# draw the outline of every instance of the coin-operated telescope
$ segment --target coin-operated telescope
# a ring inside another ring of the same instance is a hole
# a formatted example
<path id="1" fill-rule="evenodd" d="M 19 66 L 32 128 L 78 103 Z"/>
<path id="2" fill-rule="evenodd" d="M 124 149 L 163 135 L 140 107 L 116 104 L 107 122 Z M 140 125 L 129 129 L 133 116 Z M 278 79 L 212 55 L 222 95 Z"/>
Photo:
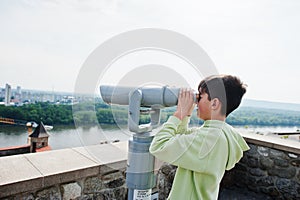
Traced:
<path id="1" fill-rule="evenodd" d="M 171 107 L 177 105 L 180 88 L 166 87 L 145 87 L 137 88 L 131 87 L 109 86 L 102 85 L 104 86 L 100 86 L 100 91 L 102 98 L 106 103 L 122 105 L 128 105 L 128 126 L 130 131 L 135 133 L 129 142 L 126 183 L 129 190 L 128 193 L 128 200 L 136 199 L 149 200 L 151 199 L 151 192 L 156 183 L 154 173 L 154 157 L 149 152 L 150 145 L 154 136 L 151 132 L 154 128 L 158 127 L 160 122 L 160 110 L 165 107 Z M 150 114 L 150 124 L 139 124 L 140 116 L 143 114 Z M 194 100 L 196 103 L 196 93 L 194 96 Z"/>

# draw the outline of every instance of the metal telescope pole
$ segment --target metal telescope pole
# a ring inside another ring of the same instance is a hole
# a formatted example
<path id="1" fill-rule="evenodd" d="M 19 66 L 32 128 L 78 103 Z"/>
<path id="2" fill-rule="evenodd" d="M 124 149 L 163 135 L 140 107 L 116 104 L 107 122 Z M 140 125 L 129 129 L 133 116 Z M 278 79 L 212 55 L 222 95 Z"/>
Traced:
<path id="1" fill-rule="evenodd" d="M 149 153 L 149 148 L 154 136 L 151 133 L 151 124 L 148 126 L 138 126 L 140 115 L 140 107 L 142 99 L 142 91 L 138 89 L 133 91 L 129 95 L 128 122 L 129 130 L 134 132 L 133 137 L 129 141 L 129 145 L 127 165 L 127 169 L 126 182 L 128 189 L 128 200 L 150 200 L 151 198 L 152 189 L 156 184 L 154 172 L 154 156 Z M 160 109 L 152 109 L 151 120 L 157 121 L 159 124 Z"/>

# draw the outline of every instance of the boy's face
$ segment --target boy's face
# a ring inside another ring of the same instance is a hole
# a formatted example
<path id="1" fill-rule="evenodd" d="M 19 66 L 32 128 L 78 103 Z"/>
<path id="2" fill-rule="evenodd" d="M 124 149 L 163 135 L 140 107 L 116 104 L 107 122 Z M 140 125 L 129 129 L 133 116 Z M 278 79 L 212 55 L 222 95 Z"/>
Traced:
<path id="1" fill-rule="evenodd" d="M 198 99 L 197 108 L 197 116 L 202 119 L 205 120 L 210 120 L 211 118 L 211 102 L 212 101 L 208 100 L 208 94 L 206 93 L 201 93 L 201 87 L 199 93 L 200 99 Z"/>

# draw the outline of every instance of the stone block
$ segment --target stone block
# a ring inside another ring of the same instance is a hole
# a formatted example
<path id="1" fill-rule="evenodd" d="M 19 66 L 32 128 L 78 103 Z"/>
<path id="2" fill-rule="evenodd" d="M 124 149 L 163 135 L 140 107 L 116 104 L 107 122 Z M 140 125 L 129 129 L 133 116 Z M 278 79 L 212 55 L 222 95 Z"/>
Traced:
<path id="1" fill-rule="evenodd" d="M 174 169 L 167 175 L 167 181 L 168 179 L 171 183 L 172 185 L 173 182 L 174 176 L 175 178 L 176 170 L 178 168 Z"/>
<path id="2" fill-rule="evenodd" d="M 259 177 L 267 175 L 266 174 L 266 172 L 258 168 L 251 168 L 250 170 L 249 168 L 249 173 L 254 176 Z"/>
<path id="3" fill-rule="evenodd" d="M 119 161 L 121 162 L 116 162 L 103 165 L 100 166 L 100 174 L 104 174 L 109 173 L 109 172 L 118 170 L 119 171 L 124 171 L 125 173 L 126 169 L 127 161 Z"/>
<path id="4" fill-rule="evenodd" d="M 99 166 L 95 166 L 97 167 L 93 167 L 82 169 L 80 169 L 73 171 L 62 173 L 52 174 L 54 175 L 49 175 L 44 177 L 44 182 L 45 187 L 48 187 L 57 184 L 69 182 L 87 177 L 95 176 L 99 174 Z"/>
<path id="5" fill-rule="evenodd" d="M 285 159 L 277 158 L 278 159 L 274 159 L 274 163 L 276 166 L 283 167 L 288 167 L 289 166 L 289 162 Z"/>
<path id="6" fill-rule="evenodd" d="M 105 188 L 116 188 L 124 185 L 125 183 L 125 179 L 121 178 L 115 178 L 117 179 L 110 180 L 103 183 Z"/>
<path id="7" fill-rule="evenodd" d="M 12 195 L 27 192 L 29 187 L 33 190 L 39 190 L 43 182 L 43 177 L 39 170 L 38 170 L 28 161 L 24 155 L 17 155 L 13 156 L 1 157 L 0 166 L 0 198 L 6 197 Z"/>
<path id="8" fill-rule="evenodd" d="M 37 192 L 36 197 L 35 199 L 38 200 L 61 200 L 59 189 L 56 187 L 49 187 L 51 188 L 47 188 Z"/>
<path id="9" fill-rule="evenodd" d="M 113 191 L 115 195 L 116 200 L 124 199 L 128 199 L 126 198 L 127 196 L 127 188 L 125 187 L 118 187 L 120 188 L 115 188 Z"/>
<path id="10" fill-rule="evenodd" d="M 297 182 L 296 182 L 292 180 L 283 178 L 278 178 L 276 182 L 276 187 L 277 187 L 279 191 L 285 199 L 299 199 L 300 197 L 300 192 L 299 194 L 300 186 Z"/>
<path id="11" fill-rule="evenodd" d="M 250 181 L 249 181 L 247 177 L 248 177 L 248 173 L 246 171 L 242 172 L 244 171 L 235 171 L 235 177 L 237 177 L 237 179 L 235 179 L 239 181 L 235 181 L 235 184 L 239 186 L 240 187 L 244 187 L 248 185 Z M 243 177 L 244 178 L 239 178 L 239 177 Z"/>
<path id="12" fill-rule="evenodd" d="M 97 167 L 98 165 L 96 163 L 85 156 L 74 150 L 70 149 L 63 149 L 61 150 L 49 151 L 45 152 L 41 152 L 37 154 L 26 154 L 25 157 L 45 176 L 62 173 L 79 170 L 80 169 L 84 169 L 92 167 Z"/>
<path id="13" fill-rule="evenodd" d="M 108 172 L 104 174 L 103 173 L 101 177 L 102 181 L 112 180 L 118 178 L 125 178 L 125 177 L 122 171 L 114 170 L 115 171 Z"/>
<path id="14" fill-rule="evenodd" d="M 60 187 L 62 187 L 62 194 L 63 200 L 66 200 L 75 199 L 81 196 L 81 189 L 80 185 L 76 182 L 72 183 L 66 184 L 64 184 Z"/>
<path id="15" fill-rule="evenodd" d="M 239 162 L 240 163 L 245 163 L 245 165 L 248 161 L 248 158 L 250 158 L 250 156 L 248 156 L 247 151 L 244 156 L 243 156 Z"/>
<path id="16" fill-rule="evenodd" d="M 105 189 L 103 190 L 99 193 L 95 194 L 93 199 L 102 200 L 117 200 L 126 199 L 127 192 L 126 188 L 122 187 L 118 188 L 110 189 Z"/>
<path id="17" fill-rule="evenodd" d="M 282 151 L 277 150 L 273 149 L 270 149 L 270 158 L 279 158 L 288 159 L 288 156 Z"/>
<path id="18" fill-rule="evenodd" d="M 83 192 L 85 194 L 96 193 L 100 192 L 103 188 L 102 182 L 100 178 L 98 177 L 90 177 L 86 179 L 84 183 L 84 187 Z"/>
<path id="19" fill-rule="evenodd" d="M 257 146 L 252 144 L 249 144 L 250 149 L 245 153 L 251 155 L 256 155 L 257 153 Z"/>
<path id="20" fill-rule="evenodd" d="M 274 198 L 279 199 L 280 194 L 277 188 L 275 187 L 263 187 L 259 190 L 262 192 L 272 197 L 276 197 Z"/>
<path id="21" fill-rule="evenodd" d="M 257 149 L 257 153 L 258 151 L 259 155 L 266 157 L 269 156 L 269 148 L 258 146 Z"/>
<path id="22" fill-rule="evenodd" d="M 300 159 L 292 159 L 294 160 L 290 160 L 290 164 L 293 166 L 297 167 L 298 169 L 300 166 Z"/>
<path id="23" fill-rule="evenodd" d="M 296 169 L 294 168 L 276 168 L 272 169 L 269 169 L 268 172 L 269 175 L 277 176 L 281 178 L 293 178 L 296 174 Z"/>
<path id="24" fill-rule="evenodd" d="M 254 177 L 249 175 L 244 177 L 243 176 L 243 180 L 247 186 L 251 186 L 255 185 L 256 187 L 256 181 L 257 181 L 256 177 Z"/>
<path id="25" fill-rule="evenodd" d="M 102 181 L 103 186 L 104 184 L 104 188 L 116 188 L 121 186 L 125 184 L 125 176 L 122 172 L 118 171 L 114 171 L 116 172 L 112 172 L 107 174 L 102 175 L 101 179 Z"/>
<path id="26" fill-rule="evenodd" d="M 256 183 L 258 187 L 259 186 L 266 187 L 274 186 L 275 184 L 275 179 L 273 177 L 269 176 L 264 176 L 266 177 L 259 178 Z"/>
<path id="27" fill-rule="evenodd" d="M 93 200 L 97 198 L 92 197 L 95 195 L 91 194 L 86 194 L 88 195 L 83 195 L 79 198 L 76 199 L 79 200 Z"/>
<path id="28" fill-rule="evenodd" d="M 96 163 L 101 164 L 108 164 L 127 160 L 127 152 L 126 150 L 121 148 L 121 146 L 117 146 L 113 144 L 105 144 L 101 145 L 95 145 L 87 146 L 83 148 L 76 148 L 76 151 L 79 152 L 84 155 L 91 160 L 92 160 Z"/>
<path id="29" fill-rule="evenodd" d="M 258 167 L 258 158 L 249 158 L 247 164 L 249 165 L 247 166 L 253 168 L 254 167 Z"/>
<path id="30" fill-rule="evenodd" d="M 274 166 L 274 161 L 271 159 L 270 158 L 261 156 L 260 159 L 260 168 L 265 170 L 266 169 L 272 169 Z"/>
<path id="31" fill-rule="evenodd" d="M 247 167 L 243 164 L 241 163 L 237 163 L 234 168 L 233 170 L 241 171 L 245 171 L 243 172 L 247 171 Z"/>
<path id="32" fill-rule="evenodd" d="M 165 164 L 161 167 L 161 172 L 166 175 L 168 175 L 172 170 L 173 169 L 171 165 Z"/>
<path id="33" fill-rule="evenodd" d="M 35 200 L 34 195 L 31 193 L 21 193 L 23 194 L 19 194 L 15 196 L 13 196 L 15 197 L 10 199 L 25 200 Z"/>

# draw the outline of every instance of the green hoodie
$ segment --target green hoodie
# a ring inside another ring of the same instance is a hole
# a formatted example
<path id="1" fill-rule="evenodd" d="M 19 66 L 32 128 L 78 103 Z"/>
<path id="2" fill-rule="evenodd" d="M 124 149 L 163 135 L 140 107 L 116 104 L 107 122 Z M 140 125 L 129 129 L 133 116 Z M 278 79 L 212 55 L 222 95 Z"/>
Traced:
<path id="1" fill-rule="evenodd" d="M 225 122 L 217 120 L 207 120 L 201 127 L 188 129 L 189 117 L 184 118 L 182 121 L 172 115 L 155 136 L 149 149 L 152 154 L 160 160 L 165 161 L 178 167 L 168 199 L 175 200 L 204 200 L 217 199 L 219 189 L 219 185 L 226 170 L 232 169 L 235 165 L 243 156 L 243 152 L 249 149 L 248 145 L 236 130 Z"/>

